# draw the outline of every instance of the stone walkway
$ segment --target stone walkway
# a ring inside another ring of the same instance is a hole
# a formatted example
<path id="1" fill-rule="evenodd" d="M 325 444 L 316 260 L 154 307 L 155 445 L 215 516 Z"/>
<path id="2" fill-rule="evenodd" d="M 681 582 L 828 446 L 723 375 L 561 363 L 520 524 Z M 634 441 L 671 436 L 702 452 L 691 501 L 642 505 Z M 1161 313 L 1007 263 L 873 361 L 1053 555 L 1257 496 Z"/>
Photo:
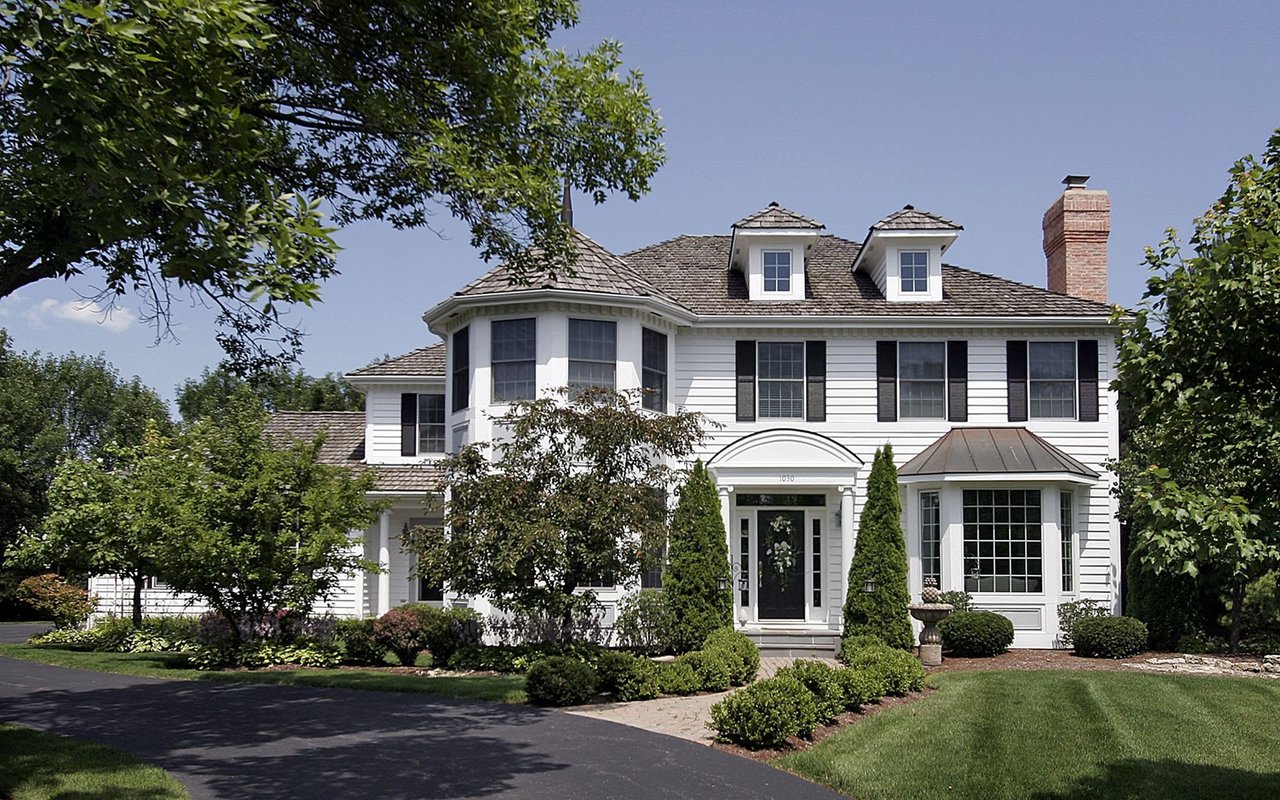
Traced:
<path id="1" fill-rule="evenodd" d="M 685 697 L 666 697 L 653 700 L 622 703 L 609 703 L 574 708 L 567 713 L 606 720 L 644 730 L 668 735 L 705 744 L 712 743 L 713 733 L 705 726 L 711 719 L 710 708 L 730 692 L 723 692 Z M 762 657 L 758 679 L 772 677 L 780 669 L 796 660 L 789 657 Z M 835 666 L 839 665 L 834 658 L 817 659 Z"/>

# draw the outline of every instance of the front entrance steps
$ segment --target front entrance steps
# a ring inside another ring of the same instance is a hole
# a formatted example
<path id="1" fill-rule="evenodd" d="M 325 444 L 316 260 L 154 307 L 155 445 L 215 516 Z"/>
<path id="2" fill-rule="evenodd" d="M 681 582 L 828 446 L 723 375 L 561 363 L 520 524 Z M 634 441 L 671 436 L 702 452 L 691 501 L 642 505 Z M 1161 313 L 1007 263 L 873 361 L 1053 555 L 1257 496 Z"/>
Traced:
<path id="1" fill-rule="evenodd" d="M 832 658 L 838 651 L 839 633 L 835 631 L 780 628 L 764 628 L 743 628 L 744 632 L 757 646 L 763 658 Z"/>

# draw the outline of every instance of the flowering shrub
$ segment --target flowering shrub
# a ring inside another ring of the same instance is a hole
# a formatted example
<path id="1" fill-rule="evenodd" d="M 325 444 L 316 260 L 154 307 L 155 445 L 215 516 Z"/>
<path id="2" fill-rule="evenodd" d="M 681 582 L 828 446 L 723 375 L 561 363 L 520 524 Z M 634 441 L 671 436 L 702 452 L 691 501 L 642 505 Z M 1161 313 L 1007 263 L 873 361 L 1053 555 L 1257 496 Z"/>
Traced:
<path id="1" fill-rule="evenodd" d="M 80 627 L 85 623 L 94 610 L 97 598 L 89 596 L 86 590 L 68 583 L 60 576 L 50 573 L 25 579 L 18 585 L 17 597 L 41 613 L 48 614 L 53 620 L 56 627 L 62 629 Z"/>

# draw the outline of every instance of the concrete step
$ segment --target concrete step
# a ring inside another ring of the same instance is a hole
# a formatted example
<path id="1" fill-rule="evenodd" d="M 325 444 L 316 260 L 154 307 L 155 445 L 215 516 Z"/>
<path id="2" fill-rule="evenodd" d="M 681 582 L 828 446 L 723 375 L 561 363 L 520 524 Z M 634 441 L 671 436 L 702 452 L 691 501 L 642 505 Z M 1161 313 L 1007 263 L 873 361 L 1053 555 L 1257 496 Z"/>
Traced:
<path id="1" fill-rule="evenodd" d="M 755 642 L 763 657 L 785 657 L 794 658 L 817 657 L 831 657 L 837 652 L 839 636 L 836 632 L 812 631 L 747 631 L 747 635 Z"/>

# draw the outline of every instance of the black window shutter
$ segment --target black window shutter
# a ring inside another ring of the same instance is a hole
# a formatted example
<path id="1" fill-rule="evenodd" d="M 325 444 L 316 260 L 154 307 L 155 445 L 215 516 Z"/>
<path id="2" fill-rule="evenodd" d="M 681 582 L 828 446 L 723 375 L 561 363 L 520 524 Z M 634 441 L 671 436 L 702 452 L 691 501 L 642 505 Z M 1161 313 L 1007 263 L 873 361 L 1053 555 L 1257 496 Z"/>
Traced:
<path id="1" fill-rule="evenodd" d="M 948 420 L 954 422 L 967 422 L 967 377 L 968 373 L 967 356 L 967 340 L 947 341 L 947 392 Z"/>
<path id="2" fill-rule="evenodd" d="M 452 339 L 452 411 L 458 411 L 465 408 L 469 405 L 470 362 L 469 355 L 469 325 L 453 334 Z"/>
<path id="3" fill-rule="evenodd" d="M 736 345 L 736 421 L 755 421 L 755 409 L 756 342 L 752 340 L 737 340 Z"/>
<path id="4" fill-rule="evenodd" d="M 414 393 L 401 393 L 401 456 L 417 456 L 417 417 L 418 395 Z"/>
<path id="5" fill-rule="evenodd" d="M 897 341 L 876 341 L 877 406 L 878 422 L 897 421 Z"/>
<path id="6" fill-rule="evenodd" d="M 1099 358 L 1098 340 L 1078 340 L 1077 348 L 1079 421 L 1094 422 L 1099 421 Z"/>
<path id="7" fill-rule="evenodd" d="M 1027 341 L 1009 340 L 1006 345 L 1006 362 L 1008 409 L 1008 422 L 1025 422 L 1028 418 L 1027 350 Z"/>
<path id="8" fill-rule="evenodd" d="M 826 420 L 826 342 L 821 340 L 806 341 L 805 373 L 806 377 L 806 421 L 822 422 Z"/>

